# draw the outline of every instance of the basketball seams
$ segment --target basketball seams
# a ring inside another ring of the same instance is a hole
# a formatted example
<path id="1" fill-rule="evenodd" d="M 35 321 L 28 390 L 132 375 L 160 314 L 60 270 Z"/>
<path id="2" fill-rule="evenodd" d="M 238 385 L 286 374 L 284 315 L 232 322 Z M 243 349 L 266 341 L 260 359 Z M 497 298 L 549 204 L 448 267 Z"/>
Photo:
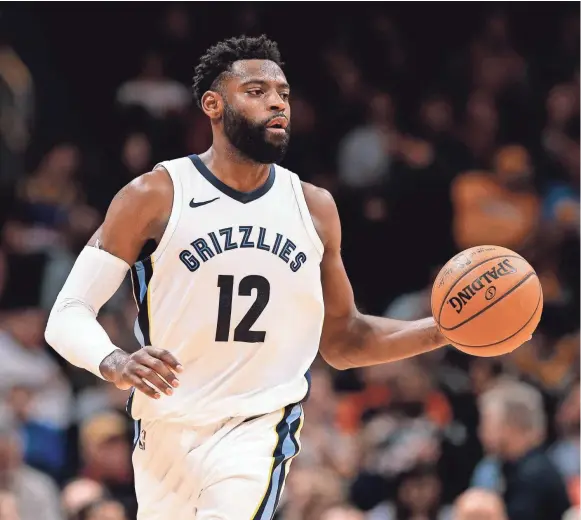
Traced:
<path id="1" fill-rule="evenodd" d="M 467 271 L 463 272 L 461 276 L 456 280 L 451 285 L 448 291 L 442 301 L 440 308 L 438 312 L 438 316 L 437 320 L 438 324 L 441 328 L 441 315 L 446 301 L 453 290 L 459 282 L 461 280 L 468 274 L 482 265 L 490 261 L 500 258 L 516 258 L 520 260 L 526 261 L 519 255 L 510 255 L 504 254 L 491 257 L 484 260 L 475 265 Z M 446 330 L 451 330 L 449 329 L 443 329 Z M 433 306 L 432 311 L 433 313 Z"/>
<path id="2" fill-rule="evenodd" d="M 533 276 L 537 277 L 535 271 L 531 271 L 525 276 L 517 283 L 512 287 L 505 292 L 494 301 L 489 304 L 485 307 L 478 311 L 470 317 L 452 327 L 447 328 L 439 324 L 441 329 L 447 331 L 451 331 L 455 330 L 476 318 L 489 309 L 498 303 L 521 286 L 528 280 Z"/>
<path id="3" fill-rule="evenodd" d="M 526 328 L 535 316 L 542 302 L 543 298 L 542 287 L 538 278 L 536 276 L 537 283 L 539 287 L 539 294 L 537 304 L 532 314 L 525 324 L 518 330 L 511 335 L 505 338 L 500 341 L 494 343 L 482 345 L 469 345 L 450 340 L 454 345 L 458 345 L 459 347 L 476 348 L 484 348 L 493 346 L 498 345 L 513 338 Z"/>

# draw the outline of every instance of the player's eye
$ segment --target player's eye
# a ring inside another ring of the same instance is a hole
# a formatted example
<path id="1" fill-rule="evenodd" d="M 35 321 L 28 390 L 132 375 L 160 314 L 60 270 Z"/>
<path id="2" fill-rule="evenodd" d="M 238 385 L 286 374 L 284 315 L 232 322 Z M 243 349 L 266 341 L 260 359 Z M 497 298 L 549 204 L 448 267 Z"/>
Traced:
<path id="1" fill-rule="evenodd" d="M 281 98 L 282 99 L 286 101 L 289 100 L 290 96 L 291 95 L 287 92 L 284 92 L 279 94 Z"/>
<path id="2" fill-rule="evenodd" d="M 249 94 L 253 96 L 258 96 L 262 94 L 264 92 L 260 89 L 251 89 L 253 90 L 249 90 L 248 93 Z"/>

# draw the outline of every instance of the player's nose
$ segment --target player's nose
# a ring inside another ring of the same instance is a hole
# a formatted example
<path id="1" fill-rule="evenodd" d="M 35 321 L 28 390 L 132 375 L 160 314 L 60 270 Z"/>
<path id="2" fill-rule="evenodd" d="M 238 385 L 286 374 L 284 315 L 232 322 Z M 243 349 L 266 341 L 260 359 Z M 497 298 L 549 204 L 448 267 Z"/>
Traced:
<path id="1" fill-rule="evenodd" d="M 284 99 L 277 93 L 279 92 L 273 92 L 269 97 L 268 101 L 270 110 L 276 112 L 285 112 L 286 107 L 286 103 Z"/>

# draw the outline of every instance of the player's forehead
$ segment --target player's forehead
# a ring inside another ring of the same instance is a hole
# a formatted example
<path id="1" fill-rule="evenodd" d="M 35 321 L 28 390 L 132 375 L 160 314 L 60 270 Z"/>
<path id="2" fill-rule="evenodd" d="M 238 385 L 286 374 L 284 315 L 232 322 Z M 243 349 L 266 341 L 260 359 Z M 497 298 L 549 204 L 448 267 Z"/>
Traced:
<path id="1" fill-rule="evenodd" d="M 231 74 L 232 82 L 238 85 L 248 84 L 254 82 L 259 83 L 263 83 L 275 86 L 289 86 L 286 77 L 279 65 L 272 61 L 268 60 L 241 60 L 233 63 L 230 70 Z"/>

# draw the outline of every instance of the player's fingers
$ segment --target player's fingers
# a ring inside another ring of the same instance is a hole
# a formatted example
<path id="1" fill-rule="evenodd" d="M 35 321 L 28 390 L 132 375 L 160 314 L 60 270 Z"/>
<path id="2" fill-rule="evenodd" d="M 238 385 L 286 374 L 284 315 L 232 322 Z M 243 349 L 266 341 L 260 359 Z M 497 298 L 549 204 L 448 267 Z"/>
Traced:
<path id="1" fill-rule="evenodd" d="M 159 399 L 161 396 L 160 392 L 155 390 L 147 384 L 146 384 L 144 380 L 135 374 L 133 374 L 129 376 L 128 375 L 127 380 L 130 381 L 131 385 L 149 397 L 155 399 Z"/>
<path id="2" fill-rule="evenodd" d="M 150 355 L 156 358 L 161 360 L 178 373 L 182 371 L 183 369 L 182 365 L 179 362 L 169 351 L 151 346 L 147 346 L 146 350 Z"/>
<path id="3" fill-rule="evenodd" d="M 152 369 L 159 376 L 170 386 L 176 388 L 179 386 L 179 382 L 173 371 L 161 360 L 151 356 L 146 357 L 141 360 L 142 364 Z"/>
<path id="4" fill-rule="evenodd" d="M 146 366 L 139 366 L 135 368 L 134 372 L 136 375 L 152 384 L 154 388 L 168 395 L 172 395 L 173 391 L 171 387 L 152 369 Z"/>

